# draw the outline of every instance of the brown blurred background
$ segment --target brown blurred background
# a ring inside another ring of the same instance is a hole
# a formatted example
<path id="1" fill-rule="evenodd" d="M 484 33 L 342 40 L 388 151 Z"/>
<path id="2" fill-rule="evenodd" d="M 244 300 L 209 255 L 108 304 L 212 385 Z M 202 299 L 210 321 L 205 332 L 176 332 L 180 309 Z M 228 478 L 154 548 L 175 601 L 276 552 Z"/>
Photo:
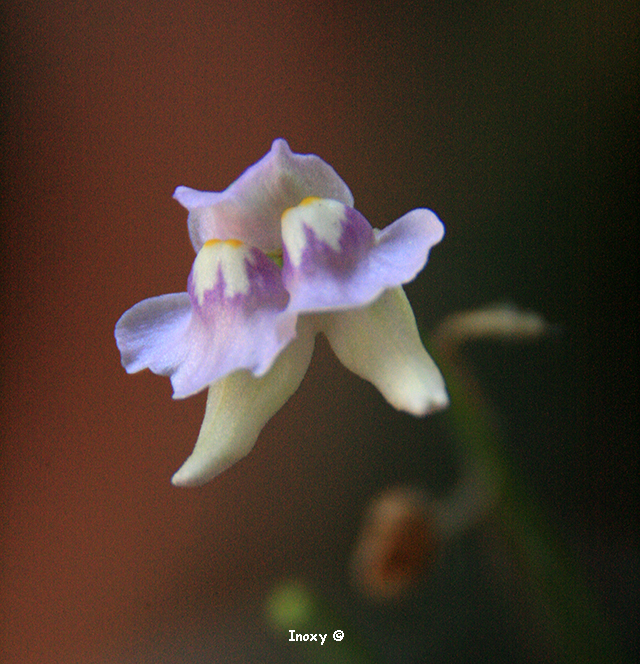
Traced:
<path id="1" fill-rule="evenodd" d="M 2 6 L 2 288 L 2 661 L 8 663 L 199 662 L 298 661 L 259 627 L 263 593 L 282 576 L 303 576 L 324 588 L 389 662 L 528 659 L 519 626 L 487 579 L 474 539 L 466 543 L 439 582 L 409 605 L 384 612 L 363 605 L 347 584 L 345 565 L 361 511 L 372 491 L 404 479 L 443 489 L 456 472 L 440 417 L 421 422 L 393 412 L 372 389 L 345 372 L 321 341 L 308 378 L 289 404 L 270 422 L 250 456 L 201 490 L 175 490 L 168 480 L 192 449 L 204 409 L 203 396 L 173 403 L 167 379 L 123 373 L 113 338 L 114 323 L 127 308 L 146 297 L 184 290 L 193 257 L 183 209 L 170 198 L 176 185 L 220 191 L 267 151 L 274 137 L 285 137 L 295 152 L 315 152 L 333 165 L 353 191 L 357 206 L 374 225 L 382 227 L 413 207 L 431 206 L 444 221 L 448 233 L 417 282 L 407 289 L 424 329 L 456 309 L 509 298 L 564 326 L 563 337 L 531 348 L 476 347 L 472 358 L 500 411 L 516 458 L 570 545 L 575 548 L 621 632 L 633 623 L 637 574 L 632 483 L 637 474 L 635 400 L 636 319 L 635 271 L 638 79 L 638 15 L 632 0 L 489 2 L 240 2 L 98 0 L 9 2 Z"/>

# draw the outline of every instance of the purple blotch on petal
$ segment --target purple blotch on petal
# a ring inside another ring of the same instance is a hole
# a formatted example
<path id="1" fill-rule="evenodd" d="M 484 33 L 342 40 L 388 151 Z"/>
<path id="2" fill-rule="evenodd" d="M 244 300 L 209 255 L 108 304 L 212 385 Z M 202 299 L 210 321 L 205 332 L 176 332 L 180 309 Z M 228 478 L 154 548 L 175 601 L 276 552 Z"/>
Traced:
<path id="1" fill-rule="evenodd" d="M 433 213 L 427 210 L 413 210 L 376 235 L 367 220 L 357 211 L 344 206 L 344 219 L 341 224 L 342 234 L 339 239 L 339 251 L 329 243 L 318 240 L 316 233 L 305 224 L 305 208 L 301 205 L 294 218 L 283 218 L 283 224 L 302 223 L 304 233 L 304 245 L 300 247 L 300 239 L 290 232 L 290 243 L 294 245 L 292 255 L 285 243 L 284 253 L 283 280 L 291 295 L 289 310 L 301 313 L 357 308 L 370 303 L 385 291 L 411 281 L 426 264 L 430 248 L 441 239 L 444 231 L 441 223 Z M 312 223 L 317 227 L 324 221 L 317 207 Z"/>
<path id="2" fill-rule="evenodd" d="M 289 295 L 283 284 L 280 269 L 262 252 L 256 249 L 250 249 L 250 260 L 244 258 L 244 270 L 246 274 L 249 288 L 247 293 L 236 293 L 230 297 L 225 294 L 228 284 L 226 283 L 222 265 L 217 265 L 217 277 L 213 288 L 204 291 L 203 301 L 199 302 L 195 292 L 194 273 L 193 268 L 188 279 L 188 291 L 193 308 L 203 319 L 215 322 L 216 317 L 220 316 L 220 307 L 242 308 L 245 315 L 250 315 L 259 309 L 266 310 L 283 310 L 287 304 Z"/>

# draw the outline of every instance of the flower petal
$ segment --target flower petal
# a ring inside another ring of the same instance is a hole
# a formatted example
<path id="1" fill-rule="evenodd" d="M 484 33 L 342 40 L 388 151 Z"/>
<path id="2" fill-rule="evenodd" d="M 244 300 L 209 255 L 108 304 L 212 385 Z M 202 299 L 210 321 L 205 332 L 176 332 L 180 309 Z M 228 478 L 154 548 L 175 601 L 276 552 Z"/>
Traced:
<path id="1" fill-rule="evenodd" d="M 432 211 L 422 208 L 411 210 L 381 231 L 376 231 L 376 248 L 372 253 L 371 264 L 383 274 L 391 274 L 403 284 L 412 281 L 425 266 L 429 256 L 430 249 L 441 241 L 444 236 L 444 225 Z"/>
<path id="2" fill-rule="evenodd" d="M 261 430 L 269 420 L 284 404 L 297 389 L 306 372 L 313 352 L 315 331 L 308 322 L 300 321 L 298 336 L 280 355 L 269 372 L 261 378 L 255 378 L 249 372 L 241 371 L 232 374 L 210 386 L 204 420 L 193 452 L 172 478 L 173 485 L 184 487 L 199 486 L 209 481 L 248 454 L 253 447 Z"/>
<path id="3" fill-rule="evenodd" d="M 422 345 L 411 307 L 401 287 L 387 291 L 371 305 L 357 310 L 327 314 L 319 316 L 319 327 L 326 335 L 335 354 L 347 368 L 375 385 L 391 405 L 419 417 L 448 406 L 448 397 L 443 379 L 437 367 Z"/>
<path id="4" fill-rule="evenodd" d="M 121 353 L 122 364 L 128 373 L 135 373 L 146 368 L 160 375 L 171 375 L 183 360 L 183 349 L 182 341 L 190 324 L 192 312 L 188 293 L 175 293 L 146 299 L 128 310 L 117 322 L 115 332 L 117 346 Z"/>
<path id="5" fill-rule="evenodd" d="M 283 280 L 291 296 L 289 311 L 299 313 L 360 307 L 374 301 L 385 289 L 394 288 L 413 279 L 426 263 L 430 248 L 443 238 L 444 228 L 436 216 L 428 210 L 420 209 L 408 213 L 381 232 L 375 231 L 360 213 L 338 201 L 309 198 L 296 207 L 286 210 L 282 217 L 283 253 Z"/>
<path id="6" fill-rule="evenodd" d="M 182 398 L 198 392 L 226 375 L 244 368 L 259 376 L 267 372 L 277 356 L 295 336 L 296 315 L 283 314 L 288 298 L 280 277 L 280 269 L 259 250 L 250 248 L 237 241 L 217 242 L 207 242 L 196 258 L 189 280 L 188 293 L 147 300 L 135 306 L 121 318 L 116 328 L 116 337 L 127 371 L 134 372 L 146 368 L 163 375 L 170 375 L 174 391 L 174 398 Z"/>
<path id="7" fill-rule="evenodd" d="M 209 239 L 239 239 L 268 253 L 281 249 L 280 218 L 285 209 L 296 205 L 307 196 L 317 196 L 336 199 L 350 205 L 354 202 L 349 189 L 332 167 L 315 155 L 301 155 L 292 153 L 286 141 L 278 138 L 273 144 L 269 153 L 248 169 L 223 192 L 202 192 L 182 186 L 175 189 L 174 198 L 190 211 L 188 219 L 190 238 L 197 253 Z"/>

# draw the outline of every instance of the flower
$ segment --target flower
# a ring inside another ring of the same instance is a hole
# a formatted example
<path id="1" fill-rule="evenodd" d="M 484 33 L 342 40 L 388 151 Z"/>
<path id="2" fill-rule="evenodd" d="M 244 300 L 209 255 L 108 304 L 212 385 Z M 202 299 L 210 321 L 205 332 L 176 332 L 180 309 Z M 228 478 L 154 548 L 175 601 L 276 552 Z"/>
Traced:
<path id="1" fill-rule="evenodd" d="M 317 156 L 293 154 L 284 140 L 277 139 L 269 152 L 223 192 L 202 192 L 179 186 L 173 196 L 187 209 L 190 238 L 197 254 L 188 281 L 187 292 L 150 298 L 129 309 L 116 324 L 115 335 L 125 369 L 129 374 L 148 368 L 157 374 L 170 376 L 175 398 L 183 398 L 209 388 L 205 417 L 193 452 L 171 480 L 177 486 L 195 486 L 204 484 L 250 452 L 263 426 L 297 389 L 310 363 L 316 334 L 323 331 L 338 357 L 347 368 L 374 384 L 393 407 L 420 416 L 447 406 L 448 399 L 442 376 L 421 343 L 413 314 L 401 285 L 412 280 L 425 265 L 430 248 L 441 240 L 445 230 L 435 214 L 425 209 L 412 210 L 382 231 L 375 230 L 355 208 L 350 190 L 333 169 Z"/>

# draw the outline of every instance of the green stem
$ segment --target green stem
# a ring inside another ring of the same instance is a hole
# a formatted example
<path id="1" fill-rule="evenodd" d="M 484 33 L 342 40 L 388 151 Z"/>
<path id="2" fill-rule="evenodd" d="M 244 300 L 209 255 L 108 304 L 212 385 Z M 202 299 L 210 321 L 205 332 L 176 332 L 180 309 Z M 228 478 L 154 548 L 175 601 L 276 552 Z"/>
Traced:
<path id="1" fill-rule="evenodd" d="M 446 416 L 466 458 L 483 466 L 497 486 L 499 496 L 496 511 L 502 536 L 520 566 L 525 588 L 532 602 L 538 624 L 543 626 L 559 662 L 607 663 L 628 661 L 620 650 L 611 627 L 599 608 L 596 595 L 584 581 L 577 565 L 563 548 L 545 517 L 526 482 L 512 466 L 499 439 L 498 427 L 490 409 L 482 398 L 480 388 L 465 367 L 456 349 L 440 347 L 433 355 L 445 378 L 451 399 L 451 406 Z"/>

